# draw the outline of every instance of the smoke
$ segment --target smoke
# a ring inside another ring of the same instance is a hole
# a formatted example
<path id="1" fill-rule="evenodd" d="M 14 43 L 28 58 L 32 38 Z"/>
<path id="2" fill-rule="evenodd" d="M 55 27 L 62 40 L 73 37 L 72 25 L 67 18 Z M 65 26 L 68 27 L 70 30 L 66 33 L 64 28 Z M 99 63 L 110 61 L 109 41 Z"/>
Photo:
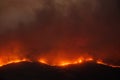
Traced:
<path id="1" fill-rule="evenodd" d="M 0 21 L 1 31 L 4 30 L 8 29 L 12 29 L 16 28 L 15 29 L 19 27 L 21 25 L 26 25 L 30 24 L 30 23 L 35 21 L 36 15 L 36 11 L 39 10 L 41 11 L 43 9 L 43 5 L 44 5 L 43 1 L 39 0 L 1 0 L 0 5 L 0 12 L 1 10 L 0 15 Z"/>
<path id="2" fill-rule="evenodd" d="M 120 17 L 119 12 L 120 14 L 119 8 L 120 8 L 118 0 L 1 0 L 0 3 L 0 45 L 1 49 L 4 46 L 9 46 L 8 44 L 12 42 L 17 42 L 21 44 L 24 52 L 20 54 L 30 59 L 35 60 L 38 56 L 42 56 L 47 55 L 50 53 L 51 56 L 55 56 L 62 55 L 62 53 L 73 56 L 76 55 L 81 55 L 85 54 L 93 56 L 96 58 L 100 58 L 109 63 L 119 64 L 120 58 L 120 37 L 119 39 L 120 31 L 119 33 L 120 28 L 119 19 Z"/>

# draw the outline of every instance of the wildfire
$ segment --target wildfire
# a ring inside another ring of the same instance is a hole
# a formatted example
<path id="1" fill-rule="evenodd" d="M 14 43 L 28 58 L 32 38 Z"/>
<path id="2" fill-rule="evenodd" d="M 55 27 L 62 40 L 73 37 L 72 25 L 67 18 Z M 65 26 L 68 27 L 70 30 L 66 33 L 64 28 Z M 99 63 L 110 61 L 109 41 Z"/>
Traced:
<path id="1" fill-rule="evenodd" d="M 94 59 L 90 57 L 91 58 L 86 58 L 86 59 L 82 57 L 79 58 L 75 60 L 70 60 L 72 61 L 68 60 L 64 60 L 62 59 L 55 63 L 49 63 L 49 61 L 48 60 L 44 58 L 40 58 L 38 61 L 38 62 L 49 65 L 54 66 L 59 66 L 63 67 L 74 64 L 79 64 L 90 61 L 95 61 Z M 26 61 L 29 62 L 33 62 L 25 58 L 13 57 L 14 58 L 10 58 L 5 60 L 5 58 L 3 59 L 4 58 L 0 58 L 0 67 L 6 65 L 13 63 L 17 63 Z M 96 59 L 96 63 L 108 66 L 116 68 L 120 68 L 120 66 L 117 66 L 109 64 L 106 63 L 101 60 L 97 60 Z"/>
<path id="2" fill-rule="evenodd" d="M 71 57 L 74 55 L 70 55 L 63 52 L 59 52 L 57 56 L 55 57 L 52 56 L 54 55 L 50 53 L 49 55 L 40 56 L 39 59 L 37 59 L 38 62 L 53 66 L 67 66 L 73 64 L 79 64 L 90 61 L 96 61 L 96 63 L 109 66 L 114 67 L 119 67 L 120 69 L 120 66 L 116 66 L 109 64 L 105 63 L 101 60 L 94 60 L 93 57 L 92 57 L 88 55 L 84 55 L 78 56 L 77 54 L 77 57 L 73 58 L 75 57 Z M 14 42 L 12 43 L 11 43 L 7 45 L 3 46 L 4 47 L 0 49 L 0 66 L 2 66 L 13 63 L 17 63 L 25 61 L 29 62 L 33 62 L 33 61 L 29 59 L 22 55 L 20 55 L 24 52 L 25 52 L 24 48 L 20 43 Z"/>
<path id="3" fill-rule="evenodd" d="M 5 45 L 1 48 L 0 49 L 0 66 L 2 66 L 13 63 L 17 63 L 25 61 L 30 61 L 24 57 L 22 56 L 24 55 L 20 55 L 23 53 L 24 49 L 22 48 L 24 48 L 20 42 L 14 41 L 12 42 L 11 42 L 6 45 Z"/>
<path id="4" fill-rule="evenodd" d="M 65 66 L 71 64 L 70 62 L 61 62 L 61 63 L 57 65 L 61 66 Z"/>
<path id="5" fill-rule="evenodd" d="M 62 61 L 58 64 L 55 65 L 57 66 L 66 66 L 72 64 L 79 64 L 83 62 L 83 60 L 81 59 L 79 59 L 75 61 Z"/>
<path id="6" fill-rule="evenodd" d="M 117 66 L 109 64 L 106 63 L 101 60 L 95 60 L 91 57 L 85 58 L 81 57 L 75 60 L 66 60 L 62 59 L 60 60 L 59 58 L 58 62 L 56 58 L 56 60 L 57 62 L 50 63 L 44 58 L 45 59 L 41 58 L 37 61 L 41 63 L 42 63 L 53 66 L 59 66 L 63 67 L 74 64 L 80 64 L 86 62 L 93 61 L 97 63 L 98 64 L 100 64 L 112 67 L 116 68 L 120 68 L 120 66 Z"/>
<path id="7" fill-rule="evenodd" d="M 56 58 L 56 61 L 51 63 L 50 64 L 48 60 L 48 63 L 47 60 L 42 58 L 41 57 L 38 61 L 41 63 L 48 64 L 52 66 L 65 66 L 73 64 L 80 64 L 87 61 L 92 61 L 94 59 L 92 58 L 86 58 L 86 59 L 81 57 L 75 60 L 66 60 L 62 59 L 62 58 L 58 60 Z"/>
<path id="8" fill-rule="evenodd" d="M 16 63 L 27 61 L 28 61 L 28 60 L 24 58 L 25 59 L 15 59 L 7 61 L 4 61 L 0 60 L 0 66 L 9 65 L 7 64 Z"/>
<path id="9" fill-rule="evenodd" d="M 112 65 L 113 64 L 108 64 L 104 62 L 101 60 L 97 60 L 97 63 L 100 64 L 112 67 L 116 68 L 120 68 L 120 66 Z"/>
<path id="10" fill-rule="evenodd" d="M 45 59 L 40 59 L 37 61 L 44 64 L 48 64 Z"/>

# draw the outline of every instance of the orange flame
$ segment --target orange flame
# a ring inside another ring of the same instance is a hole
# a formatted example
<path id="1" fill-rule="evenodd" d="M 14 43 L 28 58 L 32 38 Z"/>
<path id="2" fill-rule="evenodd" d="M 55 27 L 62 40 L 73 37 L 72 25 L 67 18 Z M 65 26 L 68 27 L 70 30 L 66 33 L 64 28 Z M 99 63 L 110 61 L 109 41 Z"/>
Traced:
<path id="1" fill-rule="evenodd" d="M 28 60 L 24 58 L 25 59 L 16 59 L 10 60 L 5 62 L 1 60 L 0 62 L 0 66 L 2 66 L 13 63 L 17 63 L 21 62 L 28 61 Z"/>
<path id="2" fill-rule="evenodd" d="M 44 59 L 39 59 L 38 62 L 45 64 L 47 64 L 46 60 Z"/>
<path id="3" fill-rule="evenodd" d="M 24 55 L 21 55 L 22 51 L 21 53 L 22 49 L 23 46 L 19 43 L 20 42 L 13 41 L 15 42 L 11 42 L 6 45 L 5 45 L 1 48 L 0 49 L 0 66 L 2 66 L 13 63 L 17 63 L 25 61 L 30 61 L 22 56 Z"/>
<path id="4" fill-rule="evenodd" d="M 101 60 L 97 60 L 97 63 L 100 64 L 108 66 L 115 68 L 120 68 L 120 66 L 112 65 L 113 64 L 108 64 L 104 62 Z"/>
<path id="5" fill-rule="evenodd" d="M 42 63 L 53 66 L 65 66 L 73 64 L 79 64 L 90 61 L 96 61 L 96 63 L 112 67 L 119 67 L 120 69 L 120 66 L 116 66 L 109 64 L 105 63 L 101 60 L 94 60 L 93 57 L 86 55 L 82 55 L 79 57 L 74 58 L 72 57 L 71 59 L 71 56 L 69 54 L 65 55 L 67 53 L 61 52 L 60 53 L 60 54 L 55 57 L 50 54 L 48 55 L 40 56 L 40 57 L 37 61 L 41 63 Z M 0 66 L 2 66 L 13 63 L 17 63 L 25 61 L 31 62 L 33 62 L 25 57 L 26 56 L 20 55 L 20 54 L 24 52 L 25 51 L 21 49 L 23 49 L 23 45 L 22 47 L 21 44 L 17 43 L 13 42 L 15 43 L 10 43 L 10 44 L 0 49 Z M 22 50 L 23 52 L 21 52 Z"/>
<path id="6" fill-rule="evenodd" d="M 87 61 L 92 61 L 94 59 L 92 58 L 86 58 L 86 59 L 81 57 L 75 60 L 65 60 L 61 58 L 61 60 L 59 59 L 58 61 L 56 58 L 56 62 L 51 63 L 47 62 L 48 61 L 43 58 L 39 58 L 41 59 L 37 60 L 41 63 L 48 64 L 54 66 L 65 66 L 73 64 L 80 64 Z"/>

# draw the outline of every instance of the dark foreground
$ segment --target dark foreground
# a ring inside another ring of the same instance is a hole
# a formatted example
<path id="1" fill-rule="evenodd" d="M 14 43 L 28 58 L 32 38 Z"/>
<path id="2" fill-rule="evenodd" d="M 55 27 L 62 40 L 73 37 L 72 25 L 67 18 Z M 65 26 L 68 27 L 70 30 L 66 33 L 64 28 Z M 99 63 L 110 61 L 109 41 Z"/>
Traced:
<path id="1" fill-rule="evenodd" d="M 28 62 L 23 62 L 15 64 L 11 64 L 1 67 L 0 70 L 0 80 L 120 80 L 120 69 L 118 68 L 114 68 L 107 66 L 102 65 L 94 63 L 95 62 L 91 62 L 82 64 L 75 65 L 71 65 L 64 67 L 55 67 L 42 64 L 36 62 L 32 63 Z"/>

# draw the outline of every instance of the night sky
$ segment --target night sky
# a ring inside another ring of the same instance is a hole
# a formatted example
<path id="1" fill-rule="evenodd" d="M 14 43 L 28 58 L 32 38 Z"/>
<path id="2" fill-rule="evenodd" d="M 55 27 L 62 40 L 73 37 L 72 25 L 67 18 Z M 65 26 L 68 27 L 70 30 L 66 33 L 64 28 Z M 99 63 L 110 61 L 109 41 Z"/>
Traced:
<path id="1" fill-rule="evenodd" d="M 0 55 L 6 55 L 7 57 L 8 53 L 2 53 L 3 48 L 4 49 L 10 49 L 15 46 L 12 44 L 14 44 L 20 47 L 20 55 L 30 59 L 34 60 L 39 56 L 47 55 L 50 54 L 53 56 L 62 55 L 63 52 L 67 55 L 72 55 L 72 57 L 74 57 L 73 55 L 89 55 L 95 57 L 93 58 L 98 58 L 102 59 L 106 62 L 113 64 L 115 64 L 120 65 L 119 60 L 120 62 L 120 0 L 0 0 Z M 13 54 L 14 53 L 9 53 L 9 54 Z"/>

